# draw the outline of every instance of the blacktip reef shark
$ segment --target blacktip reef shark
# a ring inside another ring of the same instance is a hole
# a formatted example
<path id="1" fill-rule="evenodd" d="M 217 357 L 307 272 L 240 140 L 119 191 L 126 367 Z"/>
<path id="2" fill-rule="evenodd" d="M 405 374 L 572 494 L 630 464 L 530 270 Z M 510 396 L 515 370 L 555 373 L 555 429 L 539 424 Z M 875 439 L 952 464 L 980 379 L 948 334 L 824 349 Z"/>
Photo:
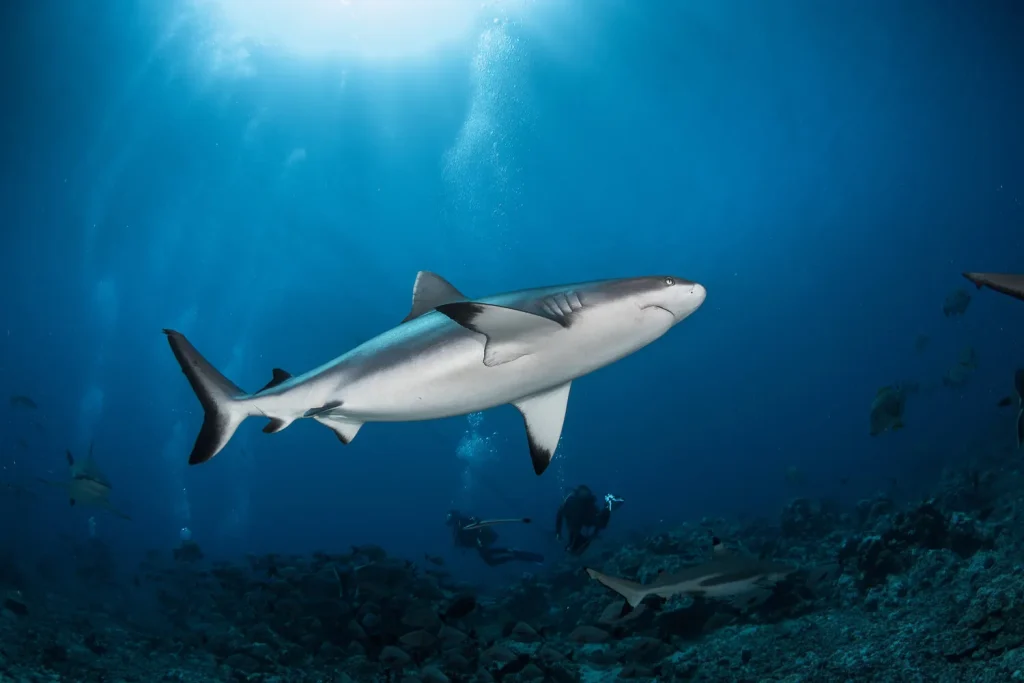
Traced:
<path id="1" fill-rule="evenodd" d="M 616 361 L 650 344 L 697 310 L 707 297 L 703 285 L 669 275 L 607 280 L 518 291 L 471 300 L 438 275 L 421 270 L 414 284 L 411 311 L 400 324 L 327 363 L 298 377 L 274 368 L 272 380 L 257 393 L 247 394 L 212 366 L 180 332 L 164 329 L 171 348 L 206 413 L 188 463 L 205 463 L 220 452 L 246 417 L 268 418 L 264 433 L 280 432 L 298 419 L 311 418 L 331 429 L 343 444 L 351 442 L 364 423 L 430 420 L 467 414 L 506 404 L 514 405 L 524 418 L 534 470 L 539 476 L 548 466 L 559 441 L 572 381 Z"/>
<path id="2" fill-rule="evenodd" d="M 70 450 L 65 451 L 69 468 L 70 480 L 56 482 L 43 479 L 38 480 L 44 483 L 68 490 L 69 502 L 73 507 L 77 503 L 87 506 L 105 509 L 117 516 L 127 520 L 131 519 L 128 515 L 115 508 L 109 500 L 110 493 L 112 489 L 110 482 L 99 468 L 93 457 L 93 445 L 90 443 L 89 454 L 84 460 L 76 461 Z"/>
<path id="3" fill-rule="evenodd" d="M 720 540 L 715 537 L 711 561 L 688 567 L 676 573 L 659 575 L 652 583 L 643 584 L 604 574 L 593 569 L 586 568 L 587 575 L 618 593 L 626 600 L 623 610 L 623 614 L 638 606 L 650 595 L 665 599 L 685 595 L 725 601 L 737 609 L 749 609 L 762 603 L 771 595 L 773 587 L 798 570 L 795 566 L 771 560 L 761 559 L 725 549 Z M 831 565 L 827 568 L 830 573 L 835 569 Z"/>

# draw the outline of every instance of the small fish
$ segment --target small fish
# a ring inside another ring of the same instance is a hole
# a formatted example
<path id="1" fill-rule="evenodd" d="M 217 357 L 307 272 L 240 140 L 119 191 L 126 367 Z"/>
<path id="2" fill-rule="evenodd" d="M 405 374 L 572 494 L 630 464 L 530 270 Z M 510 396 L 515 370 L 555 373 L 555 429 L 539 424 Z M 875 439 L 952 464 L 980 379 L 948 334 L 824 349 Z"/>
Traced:
<path id="1" fill-rule="evenodd" d="M 445 566 L 445 559 L 439 556 L 434 556 L 425 553 L 424 558 L 429 562 L 435 565 L 440 566 Z"/>
<path id="2" fill-rule="evenodd" d="M 892 386 L 885 386 L 879 389 L 871 405 L 869 416 L 871 436 L 876 436 L 887 430 L 899 430 L 904 426 L 902 420 L 906 400 L 905 393 L 901 388 Z"/>
<path id="3" fill-rule="evenodd" d="M 997 407 L 1007 407 L 1013 404 L 1013 398 L 1007 396 L 1001 398 L 997 403 Z"/>
<path id="4" fill-rule="evenodd" d="M 463 594 L 453 600 L 446 610 L 440 616 L 442 621 L 446 622 L 463 618 L 475 610 L 477 606 L 477 602 L 475 596 L 471 594 Z"/>
<path id="5" fill-rule="evenodd" d="M 26 395 L 14 395 L 10 397 L 10 405 L 15 408 L 36 409 L 39 408 L 32 398 Z"/>
<path id="6" fill-rule="evenodd" d="M 943 313 L 947 317 L 965 314 L 971 300 L 970 294 L 964 289 L 960 288 L 950 293 L 946 298 L 943 305 Z"/>

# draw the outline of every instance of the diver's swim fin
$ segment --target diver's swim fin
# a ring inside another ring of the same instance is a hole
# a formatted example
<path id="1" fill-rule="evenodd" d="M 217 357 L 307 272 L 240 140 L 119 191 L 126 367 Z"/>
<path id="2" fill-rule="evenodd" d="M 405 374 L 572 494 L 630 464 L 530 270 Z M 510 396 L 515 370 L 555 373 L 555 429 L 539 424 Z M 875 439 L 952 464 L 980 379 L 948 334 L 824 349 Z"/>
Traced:
<path id="1" fill-rule="evenodd" d="M 462 528 L 465 530 L 471 530 L 494 525 L 508 523 L 521 523 L 528 524 L 532 522 L 532 519 L 528 517 L 522 518 L 505 518 L 479 521 Z"/>

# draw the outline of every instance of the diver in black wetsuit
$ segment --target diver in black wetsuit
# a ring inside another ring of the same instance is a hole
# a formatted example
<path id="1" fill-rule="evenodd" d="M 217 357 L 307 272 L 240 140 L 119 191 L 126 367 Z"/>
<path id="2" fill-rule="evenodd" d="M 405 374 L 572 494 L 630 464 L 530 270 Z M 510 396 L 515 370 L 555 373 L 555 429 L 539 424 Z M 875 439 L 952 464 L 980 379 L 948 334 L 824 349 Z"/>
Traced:
<path id="1" fill-rule="evenodd" d="M 566 549 L 570 554 L 579 555 L 587 548 L 600 531 L 607 527 L 612 511 L 623 504 L 623 500 L 610 494 L 606 495 L 600 507 L 597 498 L 587 486 L 580 485 L 566 496 L 558 510 L 556 518 L 556 535 L 561 540 L 563 523 L 568 528 L 569 536 Z M 583 531 L 587 528 L 593 528 L 592 533 L 588 534 Z"/>
<path id="2" fill-rule="evenodd" d="M 490 566 L 496 566 L 512 561 L 520 561 L 536 563 L 543 563 L 543 555 L 511 548 L 493 547 L 498 537 L 491 525 L 495 522 L 486 522 L 474 517 L 464 515 L 455 509 L 448 513 L 446 524 L 452 527 L 456 547 L 471 548 L 475 549 L 483 561 Z M 496 522 L 506 522 L 511 521 L 530 523 L 528 518 L 512 520 L 496 520 Z M 473 525 L 483 525 L 472 528 L 465 528 Z"/>

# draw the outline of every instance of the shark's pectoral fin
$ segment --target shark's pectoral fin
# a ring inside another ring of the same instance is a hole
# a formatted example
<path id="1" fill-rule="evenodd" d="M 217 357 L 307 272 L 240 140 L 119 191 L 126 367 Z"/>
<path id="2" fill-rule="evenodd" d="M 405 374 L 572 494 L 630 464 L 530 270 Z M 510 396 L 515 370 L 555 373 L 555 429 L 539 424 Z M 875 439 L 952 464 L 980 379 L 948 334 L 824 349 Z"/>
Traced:
<path id="1" fill-rule="evenodd" d="M 326 415 L 314 416 L 315 420 L 331 429 L 343 444 L 347 445 L 353 440 L 363 424 L 363 423 L 338 416 Z"/>
<path id="2" fill-rule="evenodd" d="M 274 368 L 272 371 L 272 379 L 256 393 L 260 393 L 277 386 L 291 378 L 293 376 L 286 371 L 279 368 Z"/>
<path id="3" fill-rule="evenodd" d="M 440 305 L 436 309 L 466 329 L 485 336 L 484 364 L 491 367 L 512 361 L 533 352 L 537 344 L 552 334 L 564 329 L 565 325 L 550 318 L 512 308 L 475 302 L 457 302 Z"/>
<path id="4" fill-rule="evenodd" d="M 723 601 L 738 610 L 744 611 L 753 609 L 759 606 L 768 600 L 772 596 L 773 592 L 770 588 L 762 587 L 758 587 L 749 591 L 725 597 Z"/>
<path id="5" fill-rule="evenodd" d="M 561 434 L 571 385 L 571 381 L 562 385 L 520 400 L 513 404 L 521 413 L 525 422 L 533 466 L 536 474 L 540 475 L 546 470 L 555 452 Z"/>
<path id="6" fill-rule="evenodd" d="M 467 298 L 458 290 L 443 278 L 429 271 L 419 271 L 414 284 L 412 304 L 410 313 L 403 319 L 403 323 L 416 318 L 444 304 L 463 301 Z"/>
<path id="7" fill-rule="evenodd" d="M 607 575 L 590 568 L 584 569 L 590 577 L 621 595 L 630 607 L 635 608 L 643 601 L 647 594 L 645 587 L 641 584 L 617 577 Z"/>

